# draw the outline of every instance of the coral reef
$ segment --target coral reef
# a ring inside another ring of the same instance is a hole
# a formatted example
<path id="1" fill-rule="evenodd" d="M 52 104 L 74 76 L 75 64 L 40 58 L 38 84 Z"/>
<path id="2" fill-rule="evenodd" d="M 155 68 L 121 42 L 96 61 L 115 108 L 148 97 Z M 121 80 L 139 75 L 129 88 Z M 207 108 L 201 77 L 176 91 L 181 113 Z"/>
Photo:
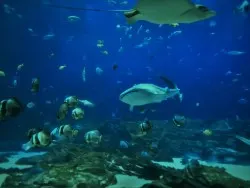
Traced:
<path id="1" fill-rule="evenodd" d="M 32 156 L 32 154 L 19 152 L 19 155 L 27 155 L 22 157 L 14 157 L 16 161 L 9 163 L 13 165 L 8 168 L 2 168 L 7 166 L 1 163 L 2 184 L 2 188 L 11 188 L 15 187 L 26 188 L 98 188 L 104 187 L 111 188 L 147 188 L 151 187 L 158 188 L 177 188 L 181 187 L 190 188 L 250 188 L 250 178 L 241 176 L 243 174 L 250 174 L 246 166 L 246 171 L 232 173 L 227 168 L 227 164 L 222 156 L 236 158 L 234 162 L 236 166 L 231 165 L 231 169 L 236 169 L 238 160 L 243 163 L 249 161 L 249 154 L 242 148 L 238 147 L 236 151 L 231 149 L 237 140 L 224 131 L 215 132 L 210 137 L 202 135 L 201 128 L 204 124 L 206 128 L 208 123 L 201 120 L 188 120 L 184 127 L 177 127 L 166 121 L 153 121 L 154 127 L 153 131 L 149 135 L 132 140 L 133 144 L 127 149 L 121 149 L 111 146 L 112 142 L 112 135 L 109 137 L 105 135 L 104 143 L 99 147 L 90 147 L 85 144 L 62 144 L 47 148 L 46 152 Z M 208 159 L 210 154 L 217 155 L 218 159 L 225 163 L 220 165 L 216 163 L 211 164 L 203 162 L 203 158 Z M 131 133 L 135 131 L 137 122 L 122 122 L 118 127 L 127 128 Z M 183 158 L 184 154 L 191 152 L 200 154 L 199 159 L 191 158 Z M 3 162 L 11 157 L 8 153 L 1 156 Z M 144 150 L 150 153 L 150 157 L 145 157 L 140 154 Z M 148 147 L 152 142 L 157 143 L 159 148 L 153 148 Z M 213 125 L 216 122 L 208 122 Z M 222 120 L 221 123 L 226 124 Z"/>
<path id="2" fill-rule="evenodd" d="M 161 165 L 153 163 L 149 160 L 138 158 L 131 158 L 119 152 L 108 153 L 104 152 L 91 151 L 83 146 L 71 144 L 63 147 L 59 147 L 51 148 L 46 154 L 18 160 L 16 164 L 23 165 L 34 165 L 31 169 L 7 171 L 9 175 L 2 186 L 7 188 L 12 187 L 28 188 L 43 187 L 58 187 L 62 188 L 75 187 L 119 187 L 119 184 L 123 184 L 124 181 L 133 183 L 135 187 L 150 187 L 150 186 L 166 188 L 174 187 L 207 188 L 215 186 L 220 187 L 234 188 L 241 187 L 250 187 L 250 182 L 236 178 L 226 172 L 223 168 L 203 166 L 196 160 L 190 160 L 184 169 L 177 169 L 170 167 L 165 167 Z M 127 188 L 131 187 L 127 182 Z"/>

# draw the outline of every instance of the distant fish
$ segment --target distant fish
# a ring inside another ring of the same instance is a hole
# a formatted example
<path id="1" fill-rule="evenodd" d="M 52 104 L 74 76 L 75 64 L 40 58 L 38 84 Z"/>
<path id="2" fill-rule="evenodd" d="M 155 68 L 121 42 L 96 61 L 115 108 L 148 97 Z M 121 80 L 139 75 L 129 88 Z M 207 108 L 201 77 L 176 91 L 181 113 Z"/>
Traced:
<path id="1" fill-rule="evenodd" d="M 237 13 L 248 13 L 250 10 L 250 5 L 248 1 L 246 0 L 244 0 L 234 11 L 235 13 L 239 12 Z"/>
<path id="2" fill-rule="evenodd" d="M 238 100 L 238 103 L 241 104 L 247 104 L 248 102 L 248 100 L 244 98 L 242 98 Z"/>
<path id="3" fill-rule="evenodd" d="M 38 34 L 36 34 L 32 28 L 29 28 L 27 29 L 31 36 L 38 36 Z"/>
<path id="4" fill-rule="evenodd" d="M 24 64 L 21 64 L 17 66 L 17 71 L 20 71 L 24 66 Z"/>
<path id="5" fill-rule="evenodd" d="M 171 37 L 179 35 L 183 32 L 180 30 L 176 31 L 175 31 L 171 33 L 168 37 L 168 39 L 173 38 Z"/>
<path id="6" fill-rule="evenodd" d="M 226 76 L 231 75 L 232 74 L 232 70 L 231 72 L 230 70 L 226 72 L 225 75 Z"/>
<path id="7" fill-rule="evenodd" d="M 250 139 L 248 139 L 244 137 L 237 135 L 235 137 L 240 140 L 246 144 L 250 146 Z"/>
<path id="8" fill-rule="evenodd" d="M 141 151 L 140 156 L 144 158 L 150 158 L 151 157 L 149 153 L 146 151 Z"/>
<path id="9" fill-rule="evenodd" d="M 50 40 L 54 38 L 55 36 L 55 34 L 53 33 L 49 33 L 43 37 L 43 40 Z"/>
<path id="10" fill-rule="evenodd" d="M 218 155 L 222 155 L 226 156 L 224 155 L 237 156 L 244 156 L 248 154 L 245 152 L 240 152 L 233 149 L 229 148 L 215 147 L 217 148 L 213 148 L 213 154 Z"/>
<path id="11" fill-rule="evenodd" d="M 31 102 L 30 102 L 26 105 L 27 107 L 27 108 L 31 109 L 35 107 L 35 103 Z"/>
<path id="12" fill-rule="evenodd" d="M 69 21 L 67 22 L 72 22 L 70 23 L 75 22 L 82 20 L 79 18 L 81 17 L 76 16 L 68 16 L 67 20 Z"/>
<path id="13" fill-rule="evenodd" d="M 52 104 L 52 101 L 48 100 L 47 101 L 46 99 L 45 104 Z"/>
<path id="14" fill-rule="evenodd" d="M 67 66 L 65 65 L 61 65 L 61 67 L 60 65 L 58 69 L 60 70 L 64 70 Z"/>
<path id="15" fill-rule="evenodd" d="M 246 53 L 247 52 L 239 51 L 224 51 L 225 54 L 235 56 L 242 55 Z"/>
<path id="16" fill-rule="evenodd" d="M 87 100 L 79 100 L 77 101 L 85 106 L 90 107 L 95 107 L 95 104 Z"/>
<path id="17" fill-rule="evenodd" d="M 86 82 L 86 71 L 85 66 L 82 71 L 82 78 L 83 82 Z"/>
<path id="18" fill-rule="evenodd" d="M 35 93 L 39 92 L 40 86 L 40 79 L 38 78 L 33 78 L 32 81 L 31 88 L 31 92 Z"/>
<path id="19" fill-rule="evenodd" d="M 99 67 L 96 67 L 96 74 L 98 75 L 102 75 L 104 71 Z"/>
<path id="20" fill-rule="evenodd" d="M 213 134 L 212 130 L 208 129 L 206 129 L 203 131 L 201 132 L 206 136 L 211 136 Z"/>
<path id="21" fill-rule="evenodd" d="M 129 143 L 127 141 L 121 140 L 120 143 L 120 148 L 121 148 L 125 149 L 129 147 Z"/>
<path id="22" fill-rule="evenodd" d="M 15 9 L 6 4 L 3 5 L 4 11 L 6 14 L 10 14 L 16 11 L 15 10 Z"/>
<path id="23" fill-rule="evenodd" d="M 20 80 L 18 76 L 13 76 L 12 81 L 11 79 L 11 83 L 9 87 L 10 88 L 16 88 L 18 86 L 19 80 Z"/>

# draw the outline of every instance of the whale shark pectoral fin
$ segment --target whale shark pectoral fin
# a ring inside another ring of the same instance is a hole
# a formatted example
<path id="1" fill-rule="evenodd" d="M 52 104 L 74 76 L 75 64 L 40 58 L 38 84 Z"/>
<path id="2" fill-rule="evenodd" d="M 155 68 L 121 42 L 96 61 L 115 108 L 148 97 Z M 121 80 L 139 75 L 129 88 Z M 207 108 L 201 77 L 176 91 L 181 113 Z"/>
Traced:
<path id="1" fill-rule="evenodd" d="M 134 106 L 130 105 L 129 110 L 131 112 L 133 112 Z"/>

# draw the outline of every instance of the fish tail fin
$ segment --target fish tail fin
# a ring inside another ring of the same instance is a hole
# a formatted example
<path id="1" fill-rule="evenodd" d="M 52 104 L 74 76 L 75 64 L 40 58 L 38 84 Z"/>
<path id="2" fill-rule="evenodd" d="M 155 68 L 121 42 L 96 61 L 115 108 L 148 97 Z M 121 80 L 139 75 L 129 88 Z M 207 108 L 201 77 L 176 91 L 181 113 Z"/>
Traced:
<path id="1" fill-rule="evenodd" d="M 125 11 L 124 13 L 124 17 L 125 15 L 128 24 L 134 24 L 138 19 L 139 14 L 140 16 L 140 12 L 137 10 L 132 10 L 128 11 Z"/>

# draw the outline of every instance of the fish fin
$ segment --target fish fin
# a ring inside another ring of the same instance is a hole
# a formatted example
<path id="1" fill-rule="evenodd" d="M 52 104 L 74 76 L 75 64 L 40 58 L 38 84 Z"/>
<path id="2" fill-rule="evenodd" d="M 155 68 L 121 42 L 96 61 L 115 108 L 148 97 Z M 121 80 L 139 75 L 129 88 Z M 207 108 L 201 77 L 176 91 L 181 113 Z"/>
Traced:
<path id="1" fill-rule="evenodd" d="M 130 112 L 133 112 L 134 106 L 131 105 L 129 108 Z"/>
<path id="2" fill-rule="evenodd" d="M 179 23 L 171 23 L 173 24 L 168 24 L 173 27 L 178 27 L 179 25 Z"/>
<path id="3" fill-rule="evenodd" d="M 125 11 L 124 14 L 126 18 L 128 24 L 132 24 L 137 23 L 135 22 L 139 20 L 138 17 L 139 15 L 140 17 L 140 12 L 137 10 L 131 10 L 129 11 Z"/>
<path id="4" fill-rule="evenodd" d="M 34 147 L 31 142 L 31 141 L 28 142 L 22 145 L 22 149 L 25 151 L 27 151 Z"/>
<path id="5" fill-rule="evenodd" d="M 177 87 L 175 83 L 174 83 L 166 77 L 164 76 L 160 76 L 160 79 L 162 79 L 170 89 L 176 89 Z"/>

